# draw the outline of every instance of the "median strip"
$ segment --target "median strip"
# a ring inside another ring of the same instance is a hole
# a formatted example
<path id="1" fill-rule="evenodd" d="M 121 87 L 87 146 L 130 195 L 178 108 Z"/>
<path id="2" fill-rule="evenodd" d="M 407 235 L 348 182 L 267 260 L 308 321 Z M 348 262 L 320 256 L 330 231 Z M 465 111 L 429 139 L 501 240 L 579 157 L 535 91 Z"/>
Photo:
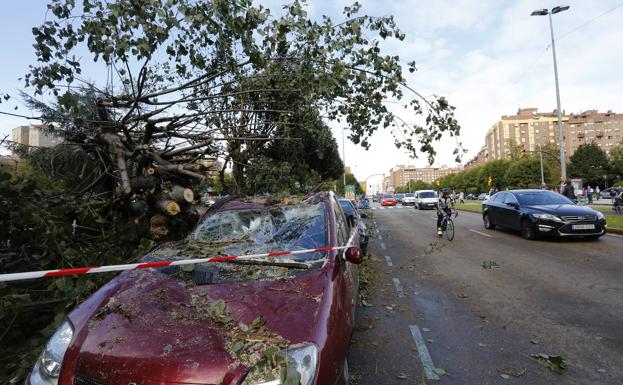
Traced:
<path id="1" fill-rule="evenodd" d="M 395 277 L 392 279 L 398 296 L 398 298 L 404 298 L 405 296 L 404 291 L 400 282 L 398 278 Z"/>
<path id="2" fill-rule="evenodd" d="M 435 368 L 421 333 L 417 325 L 410 325 L 409 327 L 413 338 L 415 342 L 419 355 L 421 361 L 423 366 L 426 377 L 430 380 L 439 380 L 439 376 L 435 373 L 434 368 Z"/>

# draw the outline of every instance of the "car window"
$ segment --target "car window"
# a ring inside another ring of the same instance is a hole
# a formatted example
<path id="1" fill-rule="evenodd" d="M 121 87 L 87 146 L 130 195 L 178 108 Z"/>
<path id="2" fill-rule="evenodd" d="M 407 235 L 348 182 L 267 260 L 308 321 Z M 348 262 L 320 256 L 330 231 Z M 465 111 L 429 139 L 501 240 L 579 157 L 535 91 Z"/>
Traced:
<path id="1" fill-rule="evenodd" d="M 348 229 L 349 227 L 346 222 L 345 217 L 342 211 L 340 204 L 334 204 L 333 207 L 335 215 L 336 224 L 337 240 L 339 246 L 345 245 L 348 241 L 349 233 Z"/>
<path id="2" fill-rule="evenodd" d="M 340 199 L 339 202 L 342 209 L 345 215 L 349 216 L 350 215 L 354 216 L 355 218 L 359 218 L 359 215 L 352 202 L 348 200 Z"/>
<path id="3" fill-rule="evenodd" d="M 518 203 L 517 200 L 514 195 L 510 193 L 506 193 L 504 197 L 504 203 L 508 204 L 509 203 Z"/>
<path id="4" fill-rule="evenodd" d="M 383 195 L 383 199 L 391 199 L 395 197 L 392 195 Z"/>
<path id="5" fill-rule="evenodd" d="M 496 202 L 503 202 L 504 196 L 507 193 L 495 193 L 490 199 L 491 201 Z"/>
<path id="6" fill-rule="evenodd" d="M 294 205 L 276 206 L 260 209 L 227 210 L 215 213 L 207 217 L 198 226 L 191 237 L 191 242 L 212 245 L 217 248 L 221 255 L 257 254 L 278 251 L 298 250 L 325 247 L 327 243 L 327 223 L 325 210 L 322 202 Z M 291 256 L 293 259 L 304 260 L 321 259 L 324 253 L 310 253 Z"/>
<path id="7" fill-rule="evenodd" d="M 404 195 L 406 196 L 404 197 L 413 197 L 416 195 L 412 193 L 408 193 Z"/>
<path id="8" fill-rule="evenodd" d="M 434 192 L 430 191 L 426 192 L 420 192 L 419 194 L 419 198 L 436 198 L 437 196 L 438 195 Z"/>
<path id="9" fill-rule="evenodd" d="M 528 192 L 523 192 L 517 193 L 518 201 L 519 199 L 520 204 L 528 206 L 539 205 L 549 205 L 570 204 L 574 204 L 572 201 L 560 194 L 554 192 L 548 191 L 530 191 Z"/>

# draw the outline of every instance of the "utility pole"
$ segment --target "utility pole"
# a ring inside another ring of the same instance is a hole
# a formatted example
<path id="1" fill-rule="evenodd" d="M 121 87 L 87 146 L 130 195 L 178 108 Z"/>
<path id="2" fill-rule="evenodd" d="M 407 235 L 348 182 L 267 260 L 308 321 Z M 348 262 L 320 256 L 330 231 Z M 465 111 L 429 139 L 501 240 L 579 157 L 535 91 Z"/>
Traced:
<path id="1" fill-rule="evenodd" d="M 531 16 L 543 16 L 547 15 L 549 18 L 550 29 L 554 68 L 555 81 L 557 105 L 558 124 L 560 147 L 560 157 L 561 179 L 566 180 L 565 148 L 564 147 L 564 135 L 562 121 L 562 112 L 561 108 L 559 86 L 556 55 L 554 34 L 553 29 L 552 14 L 556 14 L 560 12 L 568 10 L 570 6 L 556 6 L 550 10 L 546 9 L 536 10 L 532 12 Z"/>
<path id="2" fill-rule="evenodd" d="M 345 149 L 345 133 L 344 135 L 345 130 L 343 127 L 342 131 L 343 157 L 344 164 L 343 177 L 344 194 L 345 194 L 346 178 L 346 168 Z"/>
<path id="3" fill-rule="evenodd" d="M 541 185 L 543 186 L 545 185 L 544 178 L 543 161 L 542 153 L 541 149 L 541 145 L 539 144 L 540 163 L 541 179 Z"/>

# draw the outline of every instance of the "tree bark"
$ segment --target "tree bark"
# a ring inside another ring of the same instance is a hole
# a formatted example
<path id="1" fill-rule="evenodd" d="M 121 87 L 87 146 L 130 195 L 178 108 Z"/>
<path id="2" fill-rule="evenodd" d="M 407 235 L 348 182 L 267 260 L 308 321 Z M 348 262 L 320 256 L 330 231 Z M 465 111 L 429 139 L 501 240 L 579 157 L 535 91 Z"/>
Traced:
<path id="1" fill-rule="evenodd" d="M 177 202 L 183 202 L 192 203 L 194 200 L 194 194 L 192 190 L 179 185 L 174 185 L 170 192 L 171 198 Z"/>
<path id="2" fill-rule="evenodd" d="M 176 202 L 172 200 L 159 200 L 155 202 L 155 207 L 161 212 L 169 216 L 173 216 L 178 215 L 181 210 L 181 209 L 180 205 Z"/>

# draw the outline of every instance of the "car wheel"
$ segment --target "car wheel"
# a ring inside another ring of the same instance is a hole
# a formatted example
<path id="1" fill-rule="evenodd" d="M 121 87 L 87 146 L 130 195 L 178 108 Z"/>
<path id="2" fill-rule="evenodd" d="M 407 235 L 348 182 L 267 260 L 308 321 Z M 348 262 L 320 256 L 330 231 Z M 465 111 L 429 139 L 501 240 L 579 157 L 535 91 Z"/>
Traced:
<path id="1" fill-rule="evenodd" d="M 349 373 L 347 357 L 346 359 L 345 357 L 343 369 L 340 377 L 340 381 L 341 385 L 349 385 Z"/>
<path id="2" fill-rule="evenodd" d="M 535 240 L 536 238 L 536 233 L 533 224 L 529 222 L 531 221 L 525 220 L 521 222 L 521 233 L 523 238 L 529 240 Z"/>
<path id="3" fill-rule="evenodd" d="M 484 227 L 487 229 L 491 230 L 495 229 L 495 225 L 492 223 L 488 214 L 484 214 L 483 217 Z"/>

